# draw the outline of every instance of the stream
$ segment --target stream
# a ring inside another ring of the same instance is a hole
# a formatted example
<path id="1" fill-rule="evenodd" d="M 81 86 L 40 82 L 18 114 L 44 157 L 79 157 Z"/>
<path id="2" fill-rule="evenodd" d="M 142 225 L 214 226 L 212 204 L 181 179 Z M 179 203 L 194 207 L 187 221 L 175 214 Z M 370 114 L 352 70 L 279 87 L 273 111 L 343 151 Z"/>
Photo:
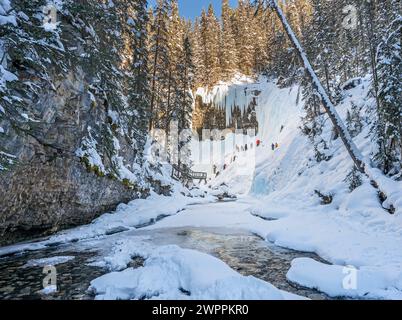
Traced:
<path id="1" fill-rule="evenodd" d="M 27 299 L 62 300 L 90 300 L 95 298 L 88 290 L 91 281 L 109 271 L 105 269 L 87 265 L 105 252 L 103 239 L 99 239 L 89 245 L 81 242 L 65 244 L 37 251 L 20 253 L 0 258 L 0 299 L 12 300 Z M 317 255 L 280 248 L 263 240 L 257 236 L 241 230 L 218 228 L 169 228 L 171 229 L 143 230 L 127 231 L 106 238 L 116 240 L 133 236 L 148 236 L 152 245 L 178 245 L 183 248 L 192 249 L 213 255 L 226 263 L 233 269 L 245 276 L 251 275 L 255 277 L 269 282 L 280 289 L 316 300 L 329 299 L 326 295 L 317 291 L 300 287 L 287 281 L 286 274 L 293 259 L 301 257 L 308 257 L 322 261 Z M 42 282 L 45 276 L 43 272 L 43 266 L 30 266 L 26 263 L 35 259 L 49 258 L 56 256 L 73 256 L 73 259 L 57 265 L 57 292 L 46 294 L 40 293 L 43 286 Z M 142 267 L 143 260 L 137 258 L 130 263 L 129 267 Z M 110 243 L 115 241 L 105 241 Z"/>

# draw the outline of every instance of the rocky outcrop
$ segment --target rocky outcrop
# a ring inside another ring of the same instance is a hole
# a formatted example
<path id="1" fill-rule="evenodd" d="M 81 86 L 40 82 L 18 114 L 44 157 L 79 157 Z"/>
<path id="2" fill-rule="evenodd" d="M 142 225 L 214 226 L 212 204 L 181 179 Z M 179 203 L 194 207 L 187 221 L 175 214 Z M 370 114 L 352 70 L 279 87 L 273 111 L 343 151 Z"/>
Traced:
<path id="1" fill-rule="evenodd" d="M 105 101 L 93 100 L 88 93 L 84 73 L 76 72 L 56 83 L 56 90 L 50 90 L 34 104 L 34 115 L 37 122 L 35 126 L 27 127 L 27 131 L 23 133 L 15 131 L 9 123 L 3 121 L 2 125 L 12 139 L 2 140 L 2 143 L 9 153 L 15 156 L 15 164 L 7 170 L 0 172 L 0 245 L 37 236 L 49 234 L 61 229 L 88 223 L 102 213 L 112 210 L 121 202 L 126 202 L 146 194 L 145 190 L 106 175 L 77 156 L 76 151 L 88 133 L 88 128 L 95 128 L 109 120 Z M 126 160 L 133 159 L 133 152 L 125 140 L 120 138 L 120 156 Z"/>
<path id="2" fill-rule="evenodd" d="M 46 235 L 61 229 L 87 223 L 102 213 L 112 210 L 120 203 L 146 196 L 151 188 L 165 194 L 169 193 L 169 180 L 159 175 L 157 161 L 144 156 L 148 133 L 149 112 L 146 68 L 142 68 L 146 57 L 146 50 L 139 49 L 139 43 L 145 43 L 146 33 L 137 30 L 135 25 L 126 22 L 142 19 L 137 14 L 144 13 L 144 3 L 140 6 L 133 2 L 105 3 L 101 1 L 58 1 L 47 7 L 49 1 L 13 0 L 0 2 L 3 13 L 10 15 L 0 25 L 0 245 L 37 236 Z"/>
<path id="3" fill-rule="evenodd" d="M 119 203 L 126 202 L 138 197 L 138 193 L 124 186 L 121 182 L 99 177 L 95 174 L 87 171 L 77 159 L 70 157 L 57 157 L 47 162 L 35 157 L 29 164 L 21 166 L 14 170 L 1 175 L 0 188 L 1 199 L 0 204 L 0 244 L 5 244 L 53 233 L 61 229 L 89 223 L 101 214 L 115 209 Z"/>

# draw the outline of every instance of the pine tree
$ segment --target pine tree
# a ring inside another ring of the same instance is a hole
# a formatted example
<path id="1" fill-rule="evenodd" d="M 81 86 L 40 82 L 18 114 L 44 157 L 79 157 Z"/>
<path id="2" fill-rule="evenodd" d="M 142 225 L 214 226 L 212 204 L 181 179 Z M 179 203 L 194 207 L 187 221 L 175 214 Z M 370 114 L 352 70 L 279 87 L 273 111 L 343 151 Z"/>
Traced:
<path id="1" fill-rule="evenodd" d="M 220 79 L 221 73 L 219 52 L 220 54 L 220 45 L 221 31 L 219 23 L 215 15 L 212 4 L 210 5 L 207 13 L 203 10 L 200 23 L 201 25 L 201 44 L 203 52 L 204 68 L 204 81 L 203 83 L 205 87 L 212 86 L 217 83 Z"/>
<path id="2" fill-rule="evenodd" d="M 254 58 L 253 31 L 253 16 L 251 7 L 249 3 L 243 0 L 239 0 L 238 7 L 234 16 L 235 26 L 236 26 L 235 31 L 237 47 L 239 58 L 239 64 L 238 69 L 244 74 L 249 76 L 253 74 Z"/>
<path id="3" fill-rule="evenodd" d="M 222 30 L 221 43 L 220 64 L 222 75 L 222 80 L 230 80 L 234 75 L 238 69 L 238 55 L 232 27 L 231 19 L 232 11 L 229 6 L 228 0 L 222 0 L 222 18 L 221 16 Z"/>
<path id="4" fill-rule="evenodd" d="M 333 78 L 336 73 L 333 69 L 335 65 L 334 60 L 336 60 L 335 52 L 336 42 L 336 35 L 337 29 L 336 18 L 333 13 L 333 7 L 334 3 L 321 0 L 312 0 L 313 12 L 313 18 L 310 33 L 309 31 L 311 47 L 315 49 L 312 57 L 314 57 L 313 62 L 317 74 L 323 82 L 329 94 L 333 95 L 336 85 Z"/>
<path id="5" fill-rule="evenodd" d="M 8 168 L 15 163 L 15 156 L 8 152 L 8 144 L 13 141 L 12 135 L 16 132 L 21 135 L 34 137 L 44 124 L 39 120 L 32 105 L 37 101 L 43 91 L 53 87 L 53 83 L 50 75 L 53 71 L 62 75 L 66 73 L 67 68 L 65 51 L 60 40 L 61 34 L 60 27 L 50 31 L 43 27 L 45 16 L 40 9 L 47 4 L 45 0 L 22 0 L 11 3 L 3 0 L 0 4 L 1 23 L 0 28 L 0 126 L 1 130 L 0 135 L 0 171 Z"/>
<path id="6" fill-rule="evenodd" d="M 255 13 L 253 25 L 253 38 L 255 39 L 254 44 L 253 71 L 257 74 L 261 74 L 269 63 L 269 51 L 270 42 L 269 33 L 272 31 L 266 27 L 266 22 L 268 18 L 266 12 L 262 10 L 257 10 Z"/>
<path id="7" fill-rule="evenodd" d="M 176 91 L 176 99 L 175 106 L 176 104 L 178 126 L 181 138 L 179 142 L 179 161 L 188 165 L 190 165 L 191 152 L 190 154 L 191 129 L 193 105 L 193 97 L 191 91 L 194 79 L 194 71 L 193 56 L 190 39 L 186 33 L 183 39 L 183 49 L 177 67 L 179 77 L 178 80 L 178 85 Z"/>
<path id="8" fill-rule="evenodd" d="M 347 128 L 349 132 L 352 137 L 353 138 L 360 134 L 362 131 L 363 127 L 363 123 L 361 117 L 361 108 L 359 108 L 354 104 L 352 102 L 352 111 L 351 113 L 348 109 L 347 113 L 346 122 Z"/>
<path id="9" fill-rule="evenodd" d="M 384 172 L 391 175 L 400 173 L 402 169 L 402 99 L 401 78 L 402 72 L 401 49 L 402 25 L 402 18 L 400 15 L 390 26 L 385 36 L 378 49 L 377 58 L 377 64 L 379 89 L 378 94 L 379 101 L 377 131 L 379 149 L 376 158 Z"/>
<path id="10" fill-rule="evenodd" d="M 130 34 L 133 39 L 133 43 L 131 56 L 132 56 L 130 68 L 130 77 L 128 89 L 128 103 L 132 110 L 129 128 L 136 143 L 135 149 L 139 151 L 139 159 L 142 159 L 142 152 L 146 142 L 147 135 L 145 134 L 148 130 L 150 113 L 150 95 L 148 73 L 148 55 L 147 44 L 148 32 L 147 27 L 148 23 L 147 0 L 136 0 L 133 7 L 134 15 L 127 22 L 130 28 Z"/>
<path id="11" fill-rule="evenodd" d="M 325 116 L 322 110 L 322 106 L 320 98 L 317 91 L 306 76 L 303 80 L 302 85 L 302 90 L 304 105 L 305 114 L 302 119 L 302 125 L 301 129 L 303 133 L 309 138 L 314 148 L 315 152 L 315 157 L 317 162 L 326 161 L 330 159 L 330 156 L 327 155 L 328 149 L 327 142 L 322 138 L 323 129 L 325 121 Z"/>
<path id="12" fill-rule="evenodd" d="M 166 112 L 167 108 L 166 92 L 169 85 L 169 69 L 170 65 L 169 56 L 168 22 L 170 10 L 170 4 L 168 0 L 158 0 L 154 13 L 153 23 L 151 27 L 151 32 L 149 48 L 150 56 L 151 91 L 150 108 L 151 119 L 150 124 L 150 130 L 157 126 L 161 127 L 163 124 L 161 123 L 159 118 L 161 113 Z"/>
<path id="13" fill-rule="evenodd" d="M 205 68 L 204 49 L 204 43 L 202 39 L 200 19 L 196 18 L 194 23 L 193 30 L 190 34 L 190 38 L 193 50 L 193 55 L 195 67 L 194 88 L 197 88 L 203 85 L 205 77 L 206 72 Z"/>
<path id="14" fill-rule="evenodd" d="M 347 176 L 345 180 L 349 185 L 349 191 L 352 192 L 363 184 L 362 175 L 356 167 L 357 166 L 354 166 L 350 173 Z"/>
<path id="15" fill-rule="evenodd" d="M 179 58 L 183 49 L 182 47 L 183 29 L 183 24 L 179 16 L 177 0 L 173 0 L 171 3 L 171 9 L 168 26 L 168 54 L 169 56 L 168 71 L 166 99 L 166 110 L 163 110 L 162 115 L 162 126 L 168 134 L 170 130 L 169 128 L 171 122 L 175 117 L 177 112 L 175 104 L 176 97 L 175 96 L 175 89 L 178 85 L 179 70 L 176 68 L 179 63 Z"/>
<path id="16" fill-rule="evenodd" d="M 280 22 L 274 14 L 268 9 L 265 25 L 265 29 L 269 30 L 268 35 L 268 43 L 266 48 L 268 60 L 267 66 L 263 72 L 266 76 L 281 78 L 286 77 L 289 73 L 289 65 L 288 63 L 289 59 L 290 45 L 285 33 L 281 27 Z"/>
<path id="17" fill-rule="evenodd" d="M 1 104 L 4 109 L 8 132 L 16 139 L 33 139 L 46 149 L 57 150 L 59 156 L 77 155 L 88 170 L 102 176 L 106 175 L 120 179 L 122 165 L 129 167 L 141 161 L 141 155 L 147 134 L 147 110 L 148 104 L 146 59 L 148 55 L 145 48 L 147 35 L 144 29 L 146 21 L 146 0 L 122 0 L 111 5 L 96 0 L 78 1 L 68 0 L 58 3 L 57 23 L 52 25 L 44 24 L 45 15 L 40 13 L 48 1 L 31 0 L 13 0 L 14 11 L 19 13 L 16 18 L 16 24 L 10 28 L 6 25 L 0 25 L 2 36 L 1 42 L 6 54 L 3 63 L 16 77 L 15 84 L 9 83 L 6 92 L 1 92 Z M 82 115 L 99 119 L 80 132 L 70 132 L 76 125 L 69 123 L 61 123 L 58 128 L 80 140 L 76 150 L 67 150 L 65 141 L 49 141 L 47 135 L 49 123 L 41 120 L 43 116 L 43 97 L 57 91 L 64 79 L 81 85 L 76 98 L 90 103 L 90 110 L 82 110 L 68 100 L 68 106 L 76 106 L 69 109 L 70 116 L 77 116 L 79 122 Z M 91 163 L 90 158 L 95 151 L 100 157 L 102 165 Z M 120 144 L 130 156 L 124 159 L 119 156 Z M 2 99 L 9 95 L 15 98 L 15 102 L 9 99 Z M 0 145 L 7 148 L 7 144 L 1 141 Z M 12 108 L 8 107 L 8 102 L 12 102 Z"/>

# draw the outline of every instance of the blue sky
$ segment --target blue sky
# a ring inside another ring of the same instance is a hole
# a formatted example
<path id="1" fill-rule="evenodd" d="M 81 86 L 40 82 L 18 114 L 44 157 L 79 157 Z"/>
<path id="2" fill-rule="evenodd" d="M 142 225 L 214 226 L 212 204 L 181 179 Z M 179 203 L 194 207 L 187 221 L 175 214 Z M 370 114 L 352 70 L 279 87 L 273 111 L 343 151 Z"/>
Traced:
<path id="1" fill-rule="evenodd" d="M 222 0 L 179 0 L 180 14 L 186 18 L 193 19 L 198 16 L 200 16 L 201 12 L 203 8 L 207 9 L 210 3 L 212 3 L 214 7 L 215 12 L 217 16 L 221 16 L 220 15 L 221 4 Z M 237 5 L 238 0 L 229 0 L 229 3 L 233 6 Z M 148 0 L 151 5 L 155 3 L 155 0 Z"/>

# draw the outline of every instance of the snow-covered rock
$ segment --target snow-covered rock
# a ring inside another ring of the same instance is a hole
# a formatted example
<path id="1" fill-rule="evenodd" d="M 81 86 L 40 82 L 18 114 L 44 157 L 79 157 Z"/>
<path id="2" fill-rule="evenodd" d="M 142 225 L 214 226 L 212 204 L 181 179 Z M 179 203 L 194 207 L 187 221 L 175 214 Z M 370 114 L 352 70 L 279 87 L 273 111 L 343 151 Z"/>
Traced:
<path id="1" fill-rule="evenodd" d="M 401 265 L 397 265 L 384 267 L 365 267 L 357 268 L 353 266 L 328 265 L 306 258 L 297 259 L 292 262 L 292 266 L 287 275 L 289 280 L 305 287 L 317 289 L 324 292 L 333 297 L 359 298 L 376 299 L 402 299 L 402 269 Z"/>

